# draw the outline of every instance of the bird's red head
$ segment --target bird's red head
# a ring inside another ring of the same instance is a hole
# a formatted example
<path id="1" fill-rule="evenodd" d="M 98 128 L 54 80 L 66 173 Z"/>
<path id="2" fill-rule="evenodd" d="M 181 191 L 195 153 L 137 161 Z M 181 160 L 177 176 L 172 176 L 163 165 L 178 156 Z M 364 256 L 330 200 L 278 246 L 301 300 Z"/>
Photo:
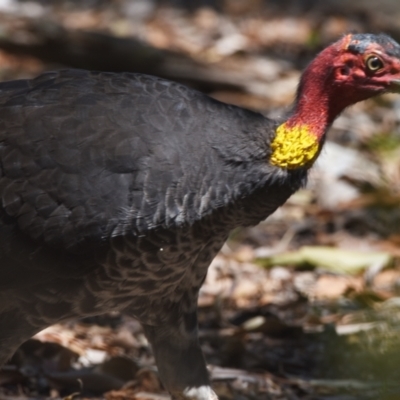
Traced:
<path id="1" fill-rule="evenodd" d="M 343 103 L 344 107 L 352 104 L 356 102 L 387 91 L 400 91 L 400 45 L 387 35 L 357 34 L 349 34 L 320 54 L 318 58 L 331 64 L 332 73 L 331 77 L 332 83 L 332 92 L 336 95 L 344 95 Z M 332 99 L 340 104 L 340 98 Z M 321 66 L 320 61 L 317 65 Z"/>
<path id="2" fill-rule="evenodd" d="M 319 143 L 329 126 L 344 108 L 358 102 L 385 92 L 400 92 L 400 45 L 388 36 L 383 34 L 376 35 L 370 34 L 348 34 L 335 43 L 323 50 L 310 64 L 303 73 L 298 89 L 295 105 L 292 114 L 286 122 L 277 128 L 276 136 L 272 144 L 273 153 L 271 157 L 271 163 L 281 167 L 291 169 L 311 165 L 318 154 L 320 147 Z"/>
<path id="3" fill-rule="evenodd" d="M 321 52 L 308 67 L 303 74 L 298 90 L 297 101 L 299 107 L 310 106 L 321 110 L 328 118 L 328 124 L 332 123 L 336 116 L 346 107 L 360 101 L 388 91 L 400 91 L 400 45 L 388 36 L 383 34 L 376 35 L 370 34 L 349 34 L 344 37 Z"/>

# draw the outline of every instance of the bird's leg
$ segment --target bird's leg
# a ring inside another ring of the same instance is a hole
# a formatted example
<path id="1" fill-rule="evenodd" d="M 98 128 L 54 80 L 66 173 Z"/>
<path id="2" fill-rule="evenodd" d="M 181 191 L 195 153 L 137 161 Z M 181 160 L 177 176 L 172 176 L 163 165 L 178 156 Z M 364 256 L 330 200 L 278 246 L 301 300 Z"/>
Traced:
<path id="1" fill-rule="evenodd" d="M 166 388 L 170 393 L 173 400 L 218 400 L 217 396 L 211 388 L 208 373 L 203 355 L 198 341 L 197 330 L 197 316 L 196 311 L 183 315 L 172 323 L 161 326 L 144 326 L 145 332 L 148 339 L 152 346 L 159 372 L 160 378 Z"/>

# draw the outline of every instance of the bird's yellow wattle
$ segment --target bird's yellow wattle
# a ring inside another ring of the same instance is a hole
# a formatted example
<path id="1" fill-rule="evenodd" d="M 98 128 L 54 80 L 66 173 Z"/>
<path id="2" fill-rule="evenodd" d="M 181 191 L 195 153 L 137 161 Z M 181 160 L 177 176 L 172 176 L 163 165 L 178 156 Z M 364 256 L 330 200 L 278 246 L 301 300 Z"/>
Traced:
<path id="1" fill-rule="evenodd" d="M 290 127 L 285 123 L 276 128 L 276 135 L 271 144 L 272 154 L 270 159 L 270 163 L 281 168 L 294 169 L 306 166 L 313 162 L 318 155 L 319 147 L 319 141 L 317 137 L 313 132 L 308 125 L 297 125 Z"/>

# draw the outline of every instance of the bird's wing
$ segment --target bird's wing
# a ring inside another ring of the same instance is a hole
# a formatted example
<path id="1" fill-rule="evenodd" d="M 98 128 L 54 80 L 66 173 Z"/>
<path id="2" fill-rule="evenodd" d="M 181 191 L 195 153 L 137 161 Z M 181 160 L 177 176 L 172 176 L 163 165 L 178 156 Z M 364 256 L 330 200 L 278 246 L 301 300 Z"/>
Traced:
<path id="1" fill-rule="evenodd" d="M 267 120 L 260 115 L 220 103 L 183 85 L 140 74 L 115 74 L 73 70 L 47 73 L 33 80 L 0 83 L 0 247 L 0 282 L 22 280 L 16 273 L 34 274 L 38 280 L 37 270 L 56 271 L 55 260 L 65 259 L 59 266 L 59 274 L 68 273 L 74 268 L 80 271 L 96 263 L 93 253 L 109 242 L 110 237 L 128 234 L 143 235 L 156 228 L 174 228 L 191 223 L 227 203 L 235 196 L 243 197 L 252 184 L 246 177 L 246 172 L 258 185 L 260 178 L 252 172 L 258 162 L 265 166 L 267 145 L 264 130 Z"/>
<path id="2" fill-rule="evenodd" d="M 90 246 L 98 247 L 111 236 L 125 233 L 142 234 L 176 217 L 181 210 L 167 194 L 170 189 L 179 186 L 187 170 L 182 162 L 188 159 L 192 150 L 196 155 L 192 157 L 193 165 L 203 166 L 202 160 L 194 160 L 203 157 L 202 138 L 195 135 L 188 139 L 194 128 L 190 115 L 198 94 L 180 85 L 145 75 L 93 73 L 82 71 L 66 71 L 45 74 L 33 80 L 0 83 L 0 260 L 0 281 L 4 281 L 6 264 L 16 271 L 27 260 L 40 260 L 43 265 L 43 257 L 52 259 L 52 251 L 56 254 L 61 250 L 75 263 L 77 254 L 88 253 Z"/>

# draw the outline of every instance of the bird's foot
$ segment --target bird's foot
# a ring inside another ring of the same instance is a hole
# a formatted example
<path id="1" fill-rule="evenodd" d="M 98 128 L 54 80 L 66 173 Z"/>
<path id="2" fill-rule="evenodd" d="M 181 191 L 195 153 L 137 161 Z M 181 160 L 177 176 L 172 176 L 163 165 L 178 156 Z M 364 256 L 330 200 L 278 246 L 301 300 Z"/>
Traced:
<path id="1" fill-rule="evenodd" d="M 203 386 L 186 388 L 182 393 L 176 393 L 172 394 L 172 400 L 218 400 L 217 396 L 210 386 L 205 385 Z"/>

